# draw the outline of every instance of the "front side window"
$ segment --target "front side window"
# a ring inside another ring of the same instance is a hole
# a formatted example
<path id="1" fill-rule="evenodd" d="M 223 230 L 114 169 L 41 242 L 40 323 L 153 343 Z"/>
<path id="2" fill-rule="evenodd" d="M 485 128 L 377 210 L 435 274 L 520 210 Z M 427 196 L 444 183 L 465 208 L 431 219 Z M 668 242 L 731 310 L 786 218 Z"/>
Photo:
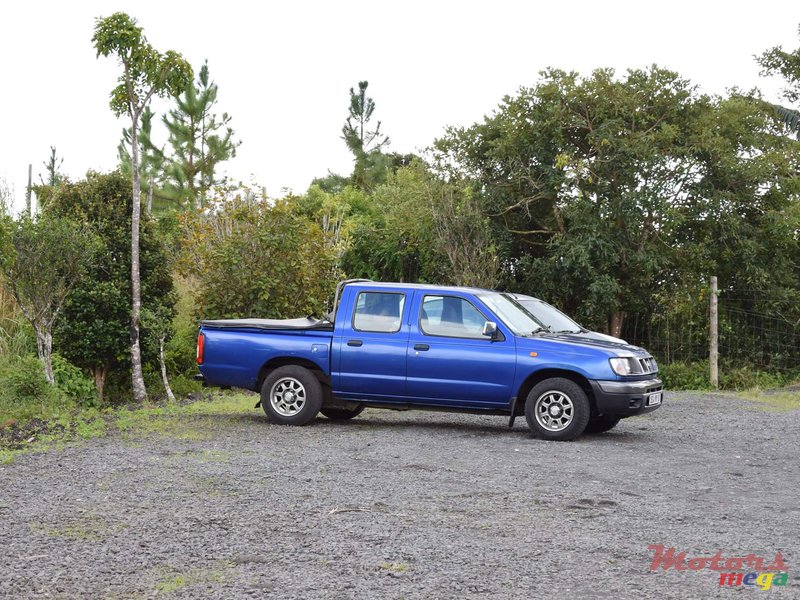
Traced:
<path id="1" fill-rule="evenodd" d="M 465 338 L 486 339 L 482 332 L 487 319 L 468 301 L 462 298 L 450 296 L 424 296 L 420 316 L 420 328 L 425 334 L 449 337 Z"/>
<path id="2" fill-rule="evenodd" d="M 404 294 L 376 292 L 360 292 L 357 298 L 353 321 L 353 328 L 359 331 L 385 333 L 394 333 L 400 330 L 405 298 Z"/>

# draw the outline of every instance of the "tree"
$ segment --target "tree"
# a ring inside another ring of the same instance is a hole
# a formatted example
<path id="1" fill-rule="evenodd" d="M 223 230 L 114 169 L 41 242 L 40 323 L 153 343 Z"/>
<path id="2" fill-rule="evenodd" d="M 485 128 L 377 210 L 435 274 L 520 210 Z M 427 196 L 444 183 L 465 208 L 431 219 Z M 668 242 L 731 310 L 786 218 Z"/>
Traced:
<path id="1" fill-rule="evenodd" d="M 163 54 L 155 50 L 148 42 L 137 22 L 125 13 L 118 12 L 105 19 L 97 19 L 92 40 L 98 56 L 116 56 L 122 71 L 116 87 L 112 90 L 110 104 L 112 111 L 118 116 L 127 115 L 131 122 L 132 215 L 131 224 L 131 266 L 132 300 L 130 336 L 131 354 L 131 374 L 134 400 L 144 402 L 147 396 L 143 375 L 140 339 L 141 291 L 139 239 L 140 235 L 141 193 L 139 143 L 140 119 L 153 96 L 176 96 L 187 87 L 192 78 L 191 66 L 175 51 L 168 51 Z"/>
<path id="2" fill-rule="evenodd" d="M 54 218 L 80 222 L 91 231 L 97 240 L 94 262 L 69 294 L 55 328 L 55 350 L 74 364 L 92 373 L 99 398 L 103 399 L 107 375 L 114 369 L 129 365 L 129 344 L 131 283 L 130 276 L 131 253 L 130 238 L 131 206 L 130 177 L 117 172 L 102 174 L 90 172 L 84 181 L 63 183 L 43 211 Z M 142 300 L 148 314 L 174 316 L 176 299 L 171 274 L 172 263 L 155 221 L 147 216 L 143 216 L 140 243 Z M 142 324 L 142 344 L 150 364 L 157 365 L 158 335 L 147 322 Z"/>
<path id="3" fill-rule="evenodd" d="M 390 143 L 389 137 L 382 134 L 380 130 L 382 122 L 378 121 L 374 129 L 369 129 L 369 124 L 375 109 L 375 101 L 366 95 L 368 81 L 361 81 L 358 85 L 358 92 L 350 87 L 350 96 L 349 115 L 342 129 L 342 138 L 354 156 L 355 167 L 352 178 L 353 184 L 360 189 L 368 189 L 383 179 L 386 169 L 385 158 L 381 151 L 383 147 Z"/>
<path id="4" fill-rule="evenodd" d="M 26 215 L 20 221 L 12 221 L 6 217 L 3 226 L 7 244 L 7 250 L 0 254 L 0 265 L 4 275 L 2 283 L 14 297 L 23 314 L 33 327 L 36 335 L 37 353 L 42 363 L 46 379 L 51 385 L 55 384 L 52 362 L 53 327 L 70 292 L 83 276 L 89 265 L 93 255 L 93 236 L 86 228 L 69 220 L 40 217 L 34 220 Z"/>
<path id="5" fill-rule="evenodd" d="M 452 129 L 436 143 L 439 168 L 471 179 L 483 196 L 483 210 L 493 217 L 496 239 L 505 259 L 507 284 L 550 297 L 593 325 L 620 333 L 627 313 L 645 306 L 651 290 L 668 267 L 673 251 L 664 234 L 675 209 L 687 198 L 687 185 L 698 176 L 694 133 L 705 98 L 698 96 L 690 84 L 673 72 L 654 67 L 647 70 L 633 70 L 618 79 L 612 69 L 599 69 L 583 79 L 578 74 L 549 69 L 534 88 L 522 88 L 516 97 L 506 97 L 496 113 L 470 129 Z"/>
<path id="6" fill-rule="evenodd" d="M 198 315 L 204 318 L 232 318 L 251 317 L 284 318 L 301 314 L 322 314 L 341 274 L 334 268 L 338 251 L 328 241 L 321 227 L 301 214 L 295 198 L 282 199 L 272 205 L 241 189 L 232 199 L 221 202 L 217 207 L 208 206 L 202 213 L 186 213 L 180 216 L 184 228 L 181 272 L 196 281 Z"/>
<path id="7" fill-rule="evenodd" d="M 431 207 L 435 232 L 440 246 L 448 258 L 452 280 L 457 285 L 492 289 L 497 285 L 499 277 L 499 260 L 492 238 L 490 221 L 482 212 L 477 194 L 467 186 L 456 183 L 433 182 L 431 186 Z"/>
<path id="8" fill-rule="evenodd" d="M 762 69 L 762 75 L 780 75 L 786 80 L 788 85 L 782 92 L 784 99 L 796 104 L 800 98 L 800 48 L 790 52 L 785 51 L 780 45 L 766 51 L 756 59 Z M 789 130 L 800 140 L 800 110 L 775 104 L 770 105 Z"/>
<path id="9" fill-rule="evenodd" d="M 60 168 L 63 163 L 63 157 L 61 158 L 57 157 L 56 147 L 52 146 L 50 148 L 51 153 L 47 160 L 43 164 L 45 167 L 46 179 L 42 178 L 41 173 L 39 176 L 41 186 L 47 186 L 54 189 L 64 178 L 60 172 Z"/>
<path id="10" fill-rule="evenodd" d="M 201 68 L 196 83 L 189 83 L 177 101 L 177 107 L 164 116 L 163 121 L 169 133 L 169 143 L 172 149 L 172 154 L 166 168 L 166 174 L 172 194 L 179 204 L 199 208 L 205 205 L 208 189 L 224 182 L 216 176 L 217 165 L 234 157 L 240 142 L 233 139 L 234 132 L 230 126 L 231 118 L 226 112 L 219 118 L 214 111 L 217 104 L 218 85 L 210 80 L 207 62 Z"/>

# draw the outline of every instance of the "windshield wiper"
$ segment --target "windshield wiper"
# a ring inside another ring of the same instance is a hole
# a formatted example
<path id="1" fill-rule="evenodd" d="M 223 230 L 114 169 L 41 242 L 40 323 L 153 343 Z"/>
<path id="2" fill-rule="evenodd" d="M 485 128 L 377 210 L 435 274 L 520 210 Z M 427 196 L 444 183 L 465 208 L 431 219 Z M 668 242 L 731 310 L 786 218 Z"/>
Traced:
<path id="1" fill-rule="evenodd" d="M 534 335 L 544 331 L 548 333 L 553 333 L 550 327 L 545 325 L 546 326 L 541 326 L 531 332 L 532 335 Z"/>

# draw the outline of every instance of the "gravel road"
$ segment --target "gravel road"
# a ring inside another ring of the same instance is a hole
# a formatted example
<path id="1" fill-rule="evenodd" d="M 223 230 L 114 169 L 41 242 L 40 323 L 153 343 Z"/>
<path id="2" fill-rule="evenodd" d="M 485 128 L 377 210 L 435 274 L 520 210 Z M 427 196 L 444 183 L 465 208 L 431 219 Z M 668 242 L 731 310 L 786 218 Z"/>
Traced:
<path id="1" fill-rule="evenodd" d="M 504 418 L 436 413 L 368 410 L 351 423 L 334 423 L 322 418 L 304 429 L 269 425 L 260 411 L 188 417 L 174 436 L 164 429 L 144 435 L 115 434 L 61 450 L 23 456 L 0 468 L 0 595 L 15 598 L 143 598 L 490 598 L 729 598 L 763 591 L 719 587 L 719 575 L 711 570 L 650 572 L 651 543 L 687 551 L 687 557 L 763 555 L 769 560 L 781 551 L 789 574 L 788 586 L 770 589 L 770 597 L 800 598 L 800 472 L 797 461 L 800 444 L 800 411 L 769 412 L 735 398 L 668 392 L 663 408 L 650 415 L 624 420 L 614 431 L 564 444 L 531 439 L 523 418 L 509 431 Z"/>

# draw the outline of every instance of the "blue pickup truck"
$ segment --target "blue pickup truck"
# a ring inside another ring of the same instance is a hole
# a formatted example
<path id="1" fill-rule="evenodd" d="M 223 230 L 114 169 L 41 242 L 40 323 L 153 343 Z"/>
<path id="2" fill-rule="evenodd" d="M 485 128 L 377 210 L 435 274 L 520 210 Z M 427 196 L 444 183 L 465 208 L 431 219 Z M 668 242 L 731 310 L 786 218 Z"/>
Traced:
<path id="1" fill-rule="evenodd" d="M 366 407 L 402 410 L 423 409 L 506 415 L 511 426 L 515 417 L 524 414 L 531 430 L 542 439 L 571 440 L 585 432 L 602 432 L 611 429 L 623 418 L 653 411 L 662 404 L 663 390 L 655 360 L 644 350 L 614 338 L 588 332 L 554 308 L 531 297 L 472 288 L 349 280 L 338 285 L 332 314 L 323 320 L 310 318 L 283 320 L 250 319 L 202 321 L 198 338 L 198 366 L 207 385 L 242 388 L 260 392 L 260 405 L 271 422 L 304 426 L 321 413 L 333 421 L 354 418 Z"/>

